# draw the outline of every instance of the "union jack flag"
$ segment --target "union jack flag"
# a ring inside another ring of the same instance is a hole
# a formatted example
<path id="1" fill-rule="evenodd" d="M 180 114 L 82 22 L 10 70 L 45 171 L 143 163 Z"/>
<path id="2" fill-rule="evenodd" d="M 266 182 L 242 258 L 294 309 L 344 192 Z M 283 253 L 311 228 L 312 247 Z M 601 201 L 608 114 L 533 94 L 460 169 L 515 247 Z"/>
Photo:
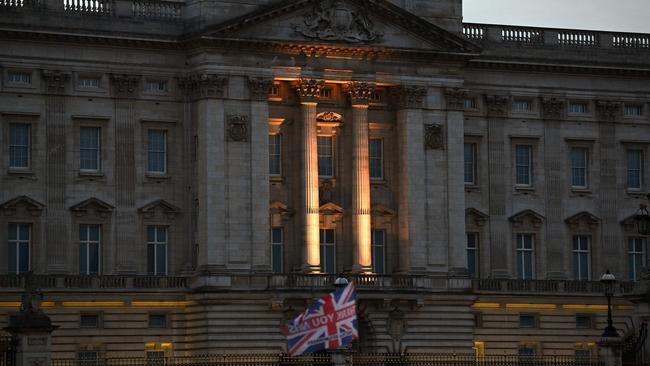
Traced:
<path id="1" fill-rule="evenodd" d="M 326 349 L 337 349 L 349 344 L 354 340 L 358 339 L 358 335 L 354 284 L 351 282 L 347 285 L 319 299 L 301 314 L 287 324 L 285 331 L 287 335 L 289 352 L 292 356 L 315 352 Z"/>

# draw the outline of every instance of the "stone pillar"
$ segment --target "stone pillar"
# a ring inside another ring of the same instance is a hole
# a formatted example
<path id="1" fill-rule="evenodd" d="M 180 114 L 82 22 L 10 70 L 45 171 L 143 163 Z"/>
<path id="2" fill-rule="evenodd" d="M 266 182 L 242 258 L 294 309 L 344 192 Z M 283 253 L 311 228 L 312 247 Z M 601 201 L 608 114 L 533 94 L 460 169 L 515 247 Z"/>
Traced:
<path id="1" fill-rule="evenodd" d="M 66 204 L 66 151 L 66 136 L 71 131 L 66 132 L 66 91 L 69 87 L 70 79 L 70 74 L 54 70 L 43 70 L 43 90 L 45 98 L 46 162 L 46 197 L 45 238 L 47 264 L 46 269 L 48 273 L 67 273 L 75 268 L 69 268 L 67 258 L 69 238 L 69 226 L 70 217 Z"/>
<path id="2" fill-rule="evenodd" d="M 254 229 L 252 235 L 252 267 L 255 272 L 271 272 L 271 257 L 269 239 L 269 212 L 270 208 L 269 167 L 269 152 L 268 148 L 269 138 L 269 123 L 268 96 L 273 83 L 272 78 L 249 78 L 249 85 L 251 100 L 251 156 L 252 160 L 251 169 L 252 180 L 251 184 L 252 198 L 252 225 Z"/>
<path id="3" fill-rule="evenodd" d="M 309 79 L 301 81 L 298 85 L 297 89 L 301 102 L 301 135 L 300 163 L 302 199 L 300 203 L 300 210 L 303 220 L 303 237 L 305 248 L 305 259 L 303 265 L 303 271 L 315 273 L 320 271 L 320 244 L 319 221 L 319 186 L 317 144 L 316 100 L 324 84 L 322 80 Z"/>
<path id="4" fill-rule="evenodd" d="M 562 153 L 562 149 L 548 147 L 545 151 L 544 164 L 544 171 L 546 175 L 546 181 L 545 194 L 547 223 L 546 228 L 546 236 L 547 264 L 546 279 L 562 280 L 567 278 L 565 271 L 565 232 L 566 224 L 563 219 L 563 199 L 566 188 L 564 163 L 566 160 Z M 552 143 L 562 140 L 560 121 L 563 115 L 565 104 L 564 100 L 552 98 L 542 98 L 542 108 L 544 123 L 544 141 Z"/>
<path id="5" fill-rule="evenodd" d="M 603 366 L 618 366 L 622 365 L 622 347 L 623 343 L 620 337 L 603 337 L 598 343 L 598 357 L 601 362 Z"/>
<path id="6" fill-rule="evenodd" d="M 371 223 L 370 186 L 368 146 L 369 140 L 368 114 L 369 98 L 374 90 L 374 86 L 359 81 L 348 85 L 348 91 L 350 95 L 353 114 L 352 123 L 353 134 L 352 145 L 352 225 L 354 257 L 353 272 L 372 272 Z"/>
<path id="7" fill-rule="evenodd" d="M 446 103 L 447 115 L 447 139 L 446 143 L 447 155 L 447 173 L 448 231 L 448 272 L 450 276 L 468 276 L 466 242 L 465 212 L 464 167 L 464 103 L 467 91 L 458 89 L 447 89 L 444 94 Z"/>
<path id="8" fill-rule="evenodd" d="M 509 226 L 506 214 L 506 190 L 510 183 L 508 176 L 508 171 L 505 161 L 506 136 L 504 130 L 504 119 L 507 113 L 509 104 L 509 98 L 504 96 L 487 96 L 486 101 L 488 112 L 488 143 L 489 175 L 489 217 L 491 250 L 490 254 L 491 270 L 490 277 L 495 278 L 508 278 L 510 274 L 508 267 L 509 252 L 508 247 Z"/>
<path id="9" fill-rule="evenodd" d="M 402 86 L 399 90 L 399 105 L 397 113 L 398 155 L 398 185 L 399 189 L 397 193 L 398 208 L 399 272 L 426 272 L 427 255 L 426 240 L 425 203 L 426 205 L 424 170 L 424 131 L 422 108 L 427 91 L 423 86 Z"/>
<path id="10" fill-rule="evenodd" d="M 225 122 L 223 98 L 228 79 L 212 74 L 196 74 L 180 80 L 180 85 L 193 105 L 197 133 L 197 175 L 199 184 L 197 189 L 198 201 L 197 234 L 198 248 L 198 258 L 197 262 L 198 270 L 207 273 L 216 273 L 224 271 L 227 257 L 225 235 L 225 183 L 225 168 L 224 164 L 225 148 Z"/>

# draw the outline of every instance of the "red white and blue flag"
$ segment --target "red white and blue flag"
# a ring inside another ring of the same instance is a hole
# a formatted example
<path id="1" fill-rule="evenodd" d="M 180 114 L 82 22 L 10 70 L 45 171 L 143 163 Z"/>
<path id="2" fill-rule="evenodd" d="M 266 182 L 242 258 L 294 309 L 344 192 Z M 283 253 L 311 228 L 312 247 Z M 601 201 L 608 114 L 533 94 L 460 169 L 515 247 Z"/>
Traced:
<path id="1" fill-rule="evenodd" d="M 337 349 L 345 346 L 358 338 L 357 318 L 356 314 L 355 289 L 352 282 L 347 285 L 319 299 L 301 314 L 286 325 L 286 331 L 288 342 L 288 352 L 293 356 L 320 351 L 326 349 Z"/>

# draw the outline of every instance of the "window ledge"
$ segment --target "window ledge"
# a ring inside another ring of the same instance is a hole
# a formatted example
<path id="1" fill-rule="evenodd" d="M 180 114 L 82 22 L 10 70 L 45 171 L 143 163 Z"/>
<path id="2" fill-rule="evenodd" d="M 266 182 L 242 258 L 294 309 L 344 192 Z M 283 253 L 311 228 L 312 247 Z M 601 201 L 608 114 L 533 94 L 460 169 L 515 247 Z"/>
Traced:
<path id="1" fill-rule="evenodd" d="M 148 181 L 157 181 L 155 182 L 166 181 L 171 180 L 171 176 L 164 174 L 158 174 L 150 173 L 146 173 L 145 175 L 145 179 Z"/>
<path id="2" fill-rule="evenodd" d="M 535 187 L 531 186 L 526 186 L 516 185 L 515 188 L 516 191 L 521 191 L 526 192 L 526 191 L 530 192 L 535 191 Z"/>
<path id="3" fill-rule="evenodd" d="M 646 197 L 648 193 L 641 190 L 631 189 L 626 189 L 626 193 L 631 196 Z"/>
<path id="4" fill-rule="evenodd" d="M 33 177 L 34 173 L 32 169 L 30 168 L 10 168 L 7 170 L 7 174 L 9 175 L 21 177 Z"/>
<path id="5" fill-rule="evenodd" d="M 465 184 L 464 188 L 465 190 L 465 192 L 480 192 L 480 186 L 476 184 Z"/>
<path id="6" fill-rule="evenodd" d="M 385 179 L 381 178 L 371 178 L 370 180 L 370 184 L 373 185 L 386 185 L 387 183 Z"/>
<path id="7" fill-rule="evenodd" d="M 572 187 L 571 190 L 572 193 L 575 194 L 582 196 L 586 195 L 590 195 L 593 193 L 591 189 L 587 188 L 578 188 Z"/>
<path id="8" fill-rule="evenodd" d="M 279 175 L 270 175 L 269 178 L 270 183 L 284 183 L 284 177 Z"/>
<path id="9" fill-rule="evenodd" d="M 86 171 L 80 170 L 77 174 L 81 177 L 104 177 L 104 173 L 100 171 Z"/>

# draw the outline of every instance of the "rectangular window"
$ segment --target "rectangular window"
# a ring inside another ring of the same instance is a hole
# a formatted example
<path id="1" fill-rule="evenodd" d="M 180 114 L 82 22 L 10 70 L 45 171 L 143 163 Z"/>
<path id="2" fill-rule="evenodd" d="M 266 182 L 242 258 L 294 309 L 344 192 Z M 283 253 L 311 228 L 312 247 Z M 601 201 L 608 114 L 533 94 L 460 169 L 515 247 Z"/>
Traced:
<path id="1" fill-rule="evenodd" d="M 643 158 L 643 150 L 627 150 L 627 188 L 631 190 L 641 190 L 642 186 Z"/>
<path id="2" fill-rule="evenodd" d="M 515 99 L 513 102 L 512 107 L 512 111 L 516 113 L 527 112 L 533 111 L 532 110 L 532 101 L 523 99 Z"/>
<path id="3" fill-rule="evenodd" d="M 79 145 L 80 151 L 80 170 L 85 171 L 100 171 L 100 143 L 101 135 L 99 127 L 80 127 L 80 141 Z"/>
<path id="4" fill-rule="evenodd" d="M 577 235 L 573 237 L 573 256 L 574 278 L 576 280 L 580 280 L 587 281 L 591 279 L 590 256 L 590 237 L 585 235 Z"/>
<path id="5" fill-rule="evenodd" d="M 95 77 L 79 77 L 78 82 L 78 86 L 81 88 L 99 88 L 100 84 L 100 79 Z"/>
<path id="6" fill-rule="evenodd" d="M 7 80 L 9 83 L 20 84 L 30 85 L 32 82 L 32 74 L 28 72 L 9 72 L 8 75 L 8 80 Z"/>
<path id="7" fill-rule="evenodd" d="M 530 280 L 534 278 L 534 238 L 532 234 L 517 234 L 516 238 L 517 244 L 517 273 L 518 279 Z"/>
<path id="8" fill-rule="evenodd" d="M 317 139 L 318 161 L 318 166 L 319 176 L 324 177 L 334 177 L 334 166 L 333 143 L 333 136 L 318 136 Z"/>
<path id="9" fill-rule="evenodd" d="M 473 110 L 478 108 L 476 98 L 467 98 L 465 99 L 464 100 L 464 109 L 469 110 Z"/>
<path id="10" fill-rule="evenodd" d="M 632 238 L 628 238 L 628 257 L 629 279 L 636 282 L 639 271 L 646 266 L 646 238 L 642 237 L 634 237 Z"/>
<path id="11" fill-rule="evenodd" d="M 588 109 L 588 104 L 584 102 L 571 102 L 569 105 L 569 113 L 574 114 L 586 114 L 589 112 Z"/>
<path id="12" fill-rule="evenodd" d="M 384 97 L 385 93 L 384 90 L 376 90 L 372 92 L 370 98 L 370 102 L 375 103 L 383 103 L 385 98 Z"/>
<path id="13" fill-rule="evenodd" d="M 537 326 L 537 316 L 533 314 L 520 314 L 519 319 L 519 327 L 522 328 L 536 328 Z"/>
<path id="14" fill-rule="evenodd" d="M 385 274 L 385 248 L 386 234 L 385 230 L 372 229 L 372 234 L 371 240 L 372 252 L 372 263 L 374 272 L 378 274 Z"/>
<path id="15" fill-rule="evenodd" d="M 576 328 L 579 329 L 591 329 L 592 327 L 592 317 L 588 315 L 576 315 L 575 324 L 576 322 Z"/>
<path id="16" fill-rule="evenodd" d="M 100 225 L 91 225 L 81 224 L 79 228 L 79 273 L 85 275 L 100 274 L 100 265 L 101 239 L 100 241 L 101 230 Z"/>
<path id="17" fill-rule="evenodd" d="M 167 81 L 161 80 L 149 80 L 145 82 L 144 88 L 145 92 L 156 93 L 165 93 L 167 90 Z"/>
<path id="18" fill-rule="evenodd" d="M 270 96 L 273 97 L 279 97 L 280 95 L 280 84 L 274 84 L 271 88 L 270 92 Z"/>
<path id="19" fill-rule="evenodd" d="M 271 249 L 272 269 L 274 273 L 283 273 L 283 228 L 272 228 L 271 233 Z"/>
<path id="20" fill-rule="evenodd" d="M 472 143 L 464 143 L 464 183 L 470 185 L 476 184 L 476 144 Z"/>
<path id="21" fill-rule="evenodd" d="M 148 274 L 155 275 L 165 275 L 167 272 L 167 256 L 168 234 L 168 228 L 165 226 L 147 226 L 147 242 Z"/>
<path id="22" fill-rule="evenodd" d="M 631 117 L 638 117 L 643 115 L 643 106 L 638 104 L 629 104 L 631 105 L 626 104 L 624 108 L 624 116 Z"/>
<path id="23" fill-rule="evenodd" d="M 383 179 L 383 139 L 369 139 L 369 161 L 370 179 Z"/>
<path id="24" fill-rule="evenodd" d="M 332 89 L 330 88 L 324 88 L 320 90 L 320 94 L 319 95 L 321 98 L 330 99 L 332 98 Z"/>
<path id="25" fill-rule="evenodd" d="M 148 173 L 165 174 L 167 169 L 166 162 L 166 130 L 158 130 L 150 129 L 148 132 Z"/>
<path id="26" fill-rule="evenodd" d="M 80 328 L 98 328 L 100 322 L 99 318 L 99 314 L 94 313 L 96 314 L 81 314 L 80 317 L 79 324 Z"/>
<path id="27" fill-rule="evenodd" d="M 270 175 L 275 176 L 279 176 L 282 174 L 281 169 L 281 163 L 282 139 L 280 134 L 269 135 L 269 169 Z"/>
<path id="28" fill-rule="evenodd" d="M 168 325 L 167 318 L 168 318 L 166 313 L 150 313 L 148 317 L 148 327 L 151 328 L 166 328 Z"/>
<path id="29" fill-rule="evenodd" d="M 532 145 L 516 145 L 515 149 L 516 179 L 516 184 L 523 186 L 532 186 Z"/>
<path id="30" fill-rule="evenodd" d="M 10 223 L 8 226 L 8 272 L 12 274 L 17 274 L 27 272 L 30 270 L 30 258 L 31 236 L 31 224 L 21 223 Z"/>
<path id="31" fill-rule="evenodd" d="M 466 249 L 467 253 L 467 265 L 468 271 L 470 278 L 478 278 L 479 263 L 478 260 L 478 233 L 466 233 L 467 245 Z"/>
<path id="32" fill-rule="evenodd" d="M 579 188 L 587 188 L 588 184 L 588 149 L 580 147 L 575 147 L 571 149 L 572 177 L 572 187 Z"/>
<path id="33" fill-rule="evenodd" d="M 320 229 L 320 250 L 321 268 L 321 272 L 326 273 L 335 273 L 336 269 L 335 264 L 335 234 L 333 229 Z"/>
<path id="34" fill-rule="evenodd" d="M 30 131 L 30 124 L 15 124 L 11 123 L 9 127 L 9 168 L 29 168 L 30 164 L 30 144 L 31 140 Z"/>

